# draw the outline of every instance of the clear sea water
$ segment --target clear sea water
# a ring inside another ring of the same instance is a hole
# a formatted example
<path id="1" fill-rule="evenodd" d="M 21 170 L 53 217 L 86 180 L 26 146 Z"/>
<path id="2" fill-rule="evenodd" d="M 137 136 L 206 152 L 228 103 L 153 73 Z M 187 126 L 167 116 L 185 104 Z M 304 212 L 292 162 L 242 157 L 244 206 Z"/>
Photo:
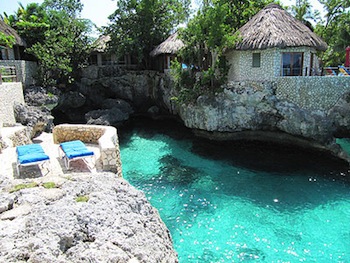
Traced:
<path id="1" fill-rule="evenodd" d="M 158 209 L 163 220 L 171 232 L 175 249 L 179 254 L 179 262 L 350 262 L 350 183 L 347 165 L 326 155 L 291 147 L 253 142 L 228 142 L 218 143 L 193 137 L 190 131 L 180 126 L 169 122 L 157 124 L 147 121 L 128 130 L 120 130 L 121 152 L 124 177 L 133 185 L 144 192 L 154 207 Z"/>

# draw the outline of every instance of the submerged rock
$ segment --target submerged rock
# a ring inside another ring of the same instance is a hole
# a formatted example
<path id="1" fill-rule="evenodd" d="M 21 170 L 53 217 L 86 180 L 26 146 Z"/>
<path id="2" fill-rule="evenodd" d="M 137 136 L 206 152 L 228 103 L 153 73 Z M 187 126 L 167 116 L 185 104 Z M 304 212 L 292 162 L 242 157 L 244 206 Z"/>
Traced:
<path id="1" fill-rule="evenodd" d="M 161 220 L 157 210 L 152 207 L 143 193 L 135 189 L 124 180 L 111 173 L 89 174 L 65 181 L 59 188 L 47 189 L 40 186 L 11 193 L 0 192 L 0 218 L 0 262 L 6 262 L 114 262 L 178 262 L 177 255 L 172 246 L 172 241 L 168 230 Z M 14 213 L 15 210 L 20 211 L 25 211 L 25 213 Z M 77 197 L 85 197 L 78 201 Z"/>

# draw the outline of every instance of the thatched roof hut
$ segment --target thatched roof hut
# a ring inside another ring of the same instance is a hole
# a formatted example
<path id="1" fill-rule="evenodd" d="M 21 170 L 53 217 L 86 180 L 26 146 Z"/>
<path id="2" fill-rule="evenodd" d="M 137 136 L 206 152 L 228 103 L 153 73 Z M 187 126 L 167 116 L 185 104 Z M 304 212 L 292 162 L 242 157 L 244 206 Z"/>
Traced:
<path id="1" fill-rule="evenodd" d="M 163 42 L 151 51 L 150 54 L 153 57 L 157 56 L 161 54 L 176 54 L 183 46 L 184 48 L 184 44 L 181 39 L 178 38 L 178 33 L 176 32 L 170 36 Z"/>
<path id="2" fill-rule="evenodd" d="M 111 38 L 109 35 L 101 35 L 94 43 L 93 51 L 104 53 L 107 49 L 107 45 Z"/>
<path id="3" fill-rule="evenodd" d="M 15 39 L 15 45 L 22 46 L 26 47 L 26 43 L 18 34 L 15 29 L 14 29 L 5 23 L 4 21 L 0 20 L 0 32 L 4 33 L 7 36 L 13 36 Z"/>
<path id="4" fill-rule="evenodd" d="M 276 48 L 299 47 L 303 46 L 316 48 L 318 50 L 325 51 L 327 48 L 327 44 L 319 37 L 309 29 L 309 28 L 286 11 L 278 4 L 269 4 L 255 15 L 252 19 L 239 29 L 242 39 L 240 43 L 236 45 L 236 49 L 243 50 L 255 50 L 271 48 Z"/>

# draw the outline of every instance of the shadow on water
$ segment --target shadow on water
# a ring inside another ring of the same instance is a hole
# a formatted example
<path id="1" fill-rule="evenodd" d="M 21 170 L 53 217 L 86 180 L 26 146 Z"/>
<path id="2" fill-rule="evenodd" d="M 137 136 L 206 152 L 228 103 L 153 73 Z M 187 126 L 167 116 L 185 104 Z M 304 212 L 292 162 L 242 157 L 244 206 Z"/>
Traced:
<path id="1" fill-rule="evenodd" d="M 228 196 L 243 198 L 263 207 L 270 205 L 279 210 L 297 209 L 306 203 L 310 206 L 316 206 L 336 199 L 338 194 L 332 190 L 331 183 L 340 181 L 350 186 L 348 178 L 348 164 L 328 154 L 298 147 L 251 141 L 234 141 L 216 142 L 196 137 L 189 130 L 178 123 L 170 122 L 155 122 L 148 120 L 139 120 L 133 125 L 119 131 L 121 145 L 127 145 L 135 132 L 138 136 L 151 140 L 160 133 L 178 141 L 189 141 L 191 146 L 191 152 L 205 159 L 224 162 L 231 168 L 216 176 L 211 176 L 209 171 L 202 171 L 200 167 L 179 159 L 170 154 L 160 157 L 160 172 L 153 177 L 163 185 L 168 185 L 190 189 L 196 195 L 205 197 L 208 203 L 213 203 L 213 189 L 219 189 L 218 193 Z M 188 208 L 192 211 L 191 205 L 195 207 L 202 206 L 194 199 Z M 142 176 L 138 176 L 138 183 L 146 184 L 148 182 L 142 180 Z M 243 171 L 240 175 L 236 175 L 239 170 Z"/>
<path id="2" fill-rule="evenodd" d="M 135 132 L 139 136 L 150 140 L 157 135 L 162 134 L 166 135 L 176 140 L 190 140 L 192 143 L 192 152 L 200 156 L 211 159 L 225 161 L 231 165 L 245 168 L 251 170 L 270 173 L 286 173 L 305 172 L 312 171 L 313 173 L 338 179 L 344 179 L 344 174 L 348 175 L 349 165 L 345 162 L 335 157 L 328 153 L 306 148 L 303 148 L 291 145 L 284 145 L 270 142 L 252 141 L 213 141 L 194 136 L 191 131 L 180 123 L 173 120 L 163 121 L 155 121 L 143 118 L 138 118 L 131 122 L 131 125 L 125 126 L 119 129 L 118 133 L 120 142 L 123 145 L 127 144 Z"/>
<path id="3" fill-rule="evenodd" d="M 344 161 L 337 158 L 328 153 L 299 147 L 290 145 L 284 145 L 270 142 L 244 141 L 207 142 L 208 141 L 195 140 L 193 144 L 192 151 L 197 154 L 205 157 L 217 160 L 223 160 L 235 166 L 242 167 L 251 170 L 269 173 L 296 173 L 312 171 L 314 173 L 321 175 L 328 175 L 335 176 L 341 173 L 347 173 L 348 169 L 348 164 Z"/>
<path id="4" fill-rule="evenodd" d="M 128 123 L 128 124 L 118 128 L 118 135 L 120 144 L 123 145 L 127 144 L 135 133 L 140 137 L 152 140 L 152 138 L 160 134 L 166 135 L 176 140 L 180 140 L 193 139 L 195 138 L 190 129 L 189 129 L 184 126 L 179 122 L 175 120 L 170 120 L 156 121 L 146 118 L 135 118 Z"/>

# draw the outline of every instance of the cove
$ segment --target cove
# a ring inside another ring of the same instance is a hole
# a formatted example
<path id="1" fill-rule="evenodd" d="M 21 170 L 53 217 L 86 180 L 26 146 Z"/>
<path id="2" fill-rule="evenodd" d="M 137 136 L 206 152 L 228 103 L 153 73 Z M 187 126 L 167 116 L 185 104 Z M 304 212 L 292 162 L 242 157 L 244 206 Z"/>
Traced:
<path id="1" fill-rule="evenodd" d="M 161 216 L 171 233 L 175 249 L 178 253 L 180 262 L 350 262 L 350 185 L 347 165 L 327 155 L 294 147 L 250 142 L 216 142 L 193 137 L 190 131 L 179 125 L 169 122 L 142 121 L 134 123 L 129 129 L 119 129 L 120 144 L 124 178 L 137 188 L 145 192 L 152 205 L 158 209 Z"/>

